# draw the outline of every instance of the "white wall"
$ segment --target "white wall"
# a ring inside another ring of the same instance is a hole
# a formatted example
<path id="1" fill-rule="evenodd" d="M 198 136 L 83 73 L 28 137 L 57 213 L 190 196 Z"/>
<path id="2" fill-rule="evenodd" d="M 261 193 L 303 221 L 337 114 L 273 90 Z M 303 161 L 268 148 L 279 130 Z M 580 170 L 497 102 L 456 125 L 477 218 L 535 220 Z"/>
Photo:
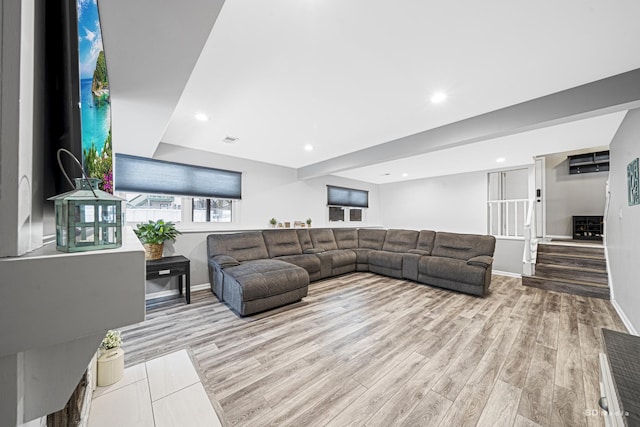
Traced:
<path id="1" fill-rule="evenodd" d="M 609 267 L 613 297 L 615 302 L 621 309 L 627 321 L 632 333 L 636 334 L 640 327 L 640 277 L 638 263 L 640 256 L 640 205 L 628 206 L 627 189 L 627 165 L 634 159 L 640 157 L 640 109 L 629 111 L 610 145 L 611 158 L 610 165 L 610 197 L 609 210 L 606 219 L 606 243 L 609 260 Z"/>
<path id="2" fill-rule="evenodd" d="M 581 215 L 603 215 L 606 196 L 605 189 L 608 173 L 602 172 L 569 175 L 568 155 L 572 155 L 607 150 L 607 146 L 598 148 L 555 154 L 545 156 L 546 168 L 545 174 L 546 184 L 546 194 L 545 198 L 546 208 L 546 233 L 550 236 L 565 236 L 570 237 L 572 233 L 572 216 Z"/>
<path id="3" fill-rule="evenodd" d="M 242 172 L 242 200 L 238 202 L 237 222 L 230 224 L 197 224 L 184 234 L 178 237 L 175 244 L 168 244 L 165 250 L 165 255 L 180 254 L 187 256 L 191 261 L 191 284 L 209 283 L 206 256 L 206 236 L 213 231 L 257 229 L 269 228 L 269 218 L 274 217 L 281 221 L 305 220 L 310 217 L 313 221 L 313 227 L 340 226 L 333 223 L 329 224 L 328 216 L 326 184 L 360 189 L 369 191 L 369 207 L 366 212 L 366 222 L 356 224 L 362 226 L 380 226 L 378 185 L 332 176 L 323 177 L 306 180 L 298 180 L 295 169 L 167 144 L 161 143 L 153 157 L 157 159 L 224 169 Z M 177 287 L 175 279 L 162 279 L 147 283 L 147 293 L 170 290 Z M 119 149 L 114 141 L 114 151 Z"/>
<path id="4" fill-rule="evenodd" d="M 469 173 L 380 185 L 380 198 L 383 202 L 380 206 L 380 216 L 385 228 L 427 229 L 439 231 L 447 231 L 464 233 L 487 234 L 487 172 L 475 172 Z"/>

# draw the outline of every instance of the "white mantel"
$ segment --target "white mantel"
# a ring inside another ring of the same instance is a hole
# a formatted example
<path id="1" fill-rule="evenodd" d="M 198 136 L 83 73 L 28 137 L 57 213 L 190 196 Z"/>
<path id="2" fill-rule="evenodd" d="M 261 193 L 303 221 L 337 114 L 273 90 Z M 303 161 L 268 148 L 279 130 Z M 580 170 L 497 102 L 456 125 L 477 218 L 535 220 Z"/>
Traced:
<path id="1" fill-rule="evenodd" d="M 142 321 L 145 314 L 145 270 L 144 249 L 131 229 L 127 228 L 124 234 L 122 248 L 70 254 L 56 251 L 54 243 L 20 257 L 0 258 L 0 397 L 0 425 L 16 425 L 55 412 L 63 407 L 83 374 L 106 331 Z"/>

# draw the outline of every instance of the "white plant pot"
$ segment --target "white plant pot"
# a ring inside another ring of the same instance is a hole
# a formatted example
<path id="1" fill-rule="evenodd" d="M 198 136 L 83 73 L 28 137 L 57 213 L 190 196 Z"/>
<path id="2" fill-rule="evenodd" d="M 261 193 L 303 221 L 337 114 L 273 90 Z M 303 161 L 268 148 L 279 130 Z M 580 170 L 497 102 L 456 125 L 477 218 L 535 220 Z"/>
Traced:
<path id="1" fill-rule="evenodd" d="M 97 385 L 102 387 L 111 385 L 122 379 L 124 372 L 124 350 L 120 347 L 107 350 L 102 350 L 101 355 L 97 361 Z"/>

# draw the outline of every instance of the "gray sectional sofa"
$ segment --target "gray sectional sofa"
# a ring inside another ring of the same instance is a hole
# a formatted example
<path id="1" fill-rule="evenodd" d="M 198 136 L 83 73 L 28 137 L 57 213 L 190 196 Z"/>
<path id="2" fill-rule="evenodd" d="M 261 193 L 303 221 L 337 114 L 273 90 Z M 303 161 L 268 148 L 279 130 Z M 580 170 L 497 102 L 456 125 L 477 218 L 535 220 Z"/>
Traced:
<path id="1" fill-rule="evenodd" d="M 404 279 L 479 296 L 485 296 L 490 286 L 495 240 L 494 236 L 450 233 L 433 231 L 327 228 L 299 229 L 269 230 L 228 234 L 212 234 L 207 237 L 207 247 L 210 282 L 213 293 L 242 316 L 248 315 L 298 301 L 307 295 L 309 282 L 355 271 L 368 271 L 400 279 Z"/>

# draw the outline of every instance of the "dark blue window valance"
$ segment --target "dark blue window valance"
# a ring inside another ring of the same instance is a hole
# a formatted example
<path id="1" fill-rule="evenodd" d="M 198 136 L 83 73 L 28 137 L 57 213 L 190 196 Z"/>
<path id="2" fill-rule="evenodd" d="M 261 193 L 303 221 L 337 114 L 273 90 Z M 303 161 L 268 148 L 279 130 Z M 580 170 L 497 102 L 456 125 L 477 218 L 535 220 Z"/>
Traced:
<path id="1" fill-rule="evenodd" d="M 357 207 L 364 208 L 368 208 L 368 191 L 340 187 L 327 185 L 327 196 L 328 202 L 326 203 L 330 206 Z"/>
<path id="2" fill-rule="evenodd" d="M 114 174 L 116 191 L 122 191 L 212 198 L 241 199 L 241 182 L 242 174 L 237 172 L 164 161 L 116 153 Z"/>

